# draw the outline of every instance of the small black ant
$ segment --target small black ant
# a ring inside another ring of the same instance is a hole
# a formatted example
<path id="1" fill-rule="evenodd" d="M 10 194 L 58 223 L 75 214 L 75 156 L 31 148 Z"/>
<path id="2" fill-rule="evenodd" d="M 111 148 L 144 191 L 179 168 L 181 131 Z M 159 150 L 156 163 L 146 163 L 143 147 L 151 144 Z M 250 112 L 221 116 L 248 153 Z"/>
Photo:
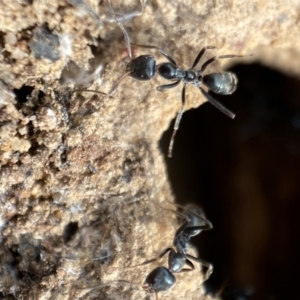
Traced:
<path id="1" fill-rule="evenodd" d="M 230 72 L 211 73 L 204 75 L 203 74 L 207 67 L 212 63 L 220 59 L 230 59 L 244 56 L 238 55 L 228 55 L 214 56 L 203 63 L 200 69 L 195 69 L 206 50 L 211 49 L 217 49 L 213 46 L 209 46 L 203 47 L 196 57 L 192 66 L 190 69 L 180 69 L 174 59 L 163 50 L 155 46 L 149 45 L 142 45 L 130 43 L 130 39 L 126 30 L 117 17 L 112 8 L 110 0 L 106 0 L 111 14 L 123 33 L 130 62 L 127 64 L 126 71 L 114 85 L 108 93 L 105 93 L 93 90 L 81 90 L 98 93 L 109 96 L 115 91 L 123 79 L 128 75 L 138 80 L 149 80 L 154 77 L 155 73 L 166 79 L 174 82 L 170 84 L 162 85 L 157 87 L 158 92 L 177 87 L 181 81 L 183 84 L 181 100 L 182 104 L 175 121 L 173 131 L 168 150 L 168 157 L 172 157 L 173 146 L 176 133 L 179 128 L 180 121 L 184 112 L 185 101 L 186 85 L 191 84 L 198 88 L 204 97 L 214 106 L 230 118 L 235 118 L 235 114 L 228 109 L 215 99 L 211 95 L 210 91 L 216 94 L 225 95 L 230 95 L 236 90 L 238 81 L 236 75 Z M 154 49 L 163 55 L 169 61 L 156 65 L 156 58 L 151 55 L 143 55 L 133 58 L 132 54 L 131 45 L 143 48 Z M 205 91 L 204 87 L 209 91 Z"/>
<path id="2" fill-rule="evenodd" d="M 173 241 L 173 247 L 167 248 L 160 253 L 158 257 L 144 262 L 138 265 L 132 266 L 135 267 L 148 264 L 158 260 L 168 253 L 169 253 L 168 262 L 168 268 L 161 266 L 154 268 L 147 276 L 142 286 L 143 290 L 150 293 L 155 293 L 156 300 L 158 300 L 158 293 L 160 292 L 169 290 L 176 282 L 176 278 L 173 273 L 193 271 L 195 267 L 191 260 L 195 261 L 206 267 L 207 271 L 205 272 L 203 281 L 205 281 L 209 278 L 213 271 L 213 265 L 203 260 L 188 254 L 187 251 L 191 246 L 190 239 L 195 236 L 200 234 L 202 230 L 209 230 L 213 228 L 211 222 L 206 218 L 202 209 L 194 205 L 188 205 L 184 207 L 177 205 L 185 210 L 181 213 L 175 212 L 178 215 L 185 218 L 185 220 L 181 226 L 176 231 Z M 94 288 L 101 288 L 114 283 L 129 284 L 139 286 L 141 285 L 125 280 L 116 280 L 114 281 L 105 283 Z M 183 268 L 186 264 L 189 268 Z"/>
<path id="3" fill-rule="evenodd" d="M 158 300 L 158 292 L 170 290 L 169 289 L 175 284 L 176 280 L 175 276 L 166 268 L 162 266 L 161 266 L 152 270 L 147 276 L 143 284 L 142 284 L 143 291 L 147 292 L 148 293 L 155 293 L 156 297 L 156 300 Z M 139 287 L 142 285 L 129 281 L 125 280 L 115 280 L 113 281 L 101 284 L 99 286 L 90 288 L 85 287 L 83 288 L 78 288 L 89 292 L 92 290 L 102 288 L 111 285 L 115 283 L 120 284 L 128 284 Z"/>
<path id="4" fill-rule="evenodd" d="M 158 260 L 168 253 L 169 253 L 168 262 L 168 269 L 164 267 L 157 267 L 148 275 L 143 286 L 147 288 L 151 292 L 155 292 L 157 298 L 157 293 L 161 291 L 165 291 L 172 287 L 175 283 L 176 279 L 172 273 L 175 273 L 193 271 L 195 268 L 190 259 L 198 262 L 207 268 L 203 281 L 205 281 L 209 278 L 213 271 L 213 265 L 201 259 L 195 257 L 185 252 L 190 248 L 190 239 L 199 234 L 203 230 L 209 230 L 213 228 L 211 221 L 207 220 L 202 210 L 194 205 L 187 205 L 184 212 L 179 214 L 184 216 L 186 220 L 184 222 L 176 231 L 173 243 L 174 248 L 172 247 L 167 248 L 160 253 L 158 257 L 144 262 L 136 266 L 148 264 Z M 186 264 L 189 268 L 183 268 Z"/>
<path id="5" fill-rule="evenodd" d="M 205 86 L 208 90 L 221 95 L 227 95 L 231 94 L 236 90 L 238 81 L 236 75 L 230 72 L 225 72 L 213 73 L 202 75 L 208 65 L 219 59 L 231 59 L 235 57 L 243 57 L 236 55 L 228 55 L 216 56 L 209 59 L 197 70 L 195 69 L 206 50 L 210 49 L 214 49 L 217 47 L 209 46 L 203 47 L 197 56 L 190 70 L 178 68 L 174 59 L 161 49 L 155 46 L 141 45 L 133 44 L 133 45 L 144 48 L 155 49 L 168 59 L 169 62 L 162 63 L 157 65 L 154 57 L 150 55 L 142 55 L 131 60 L 127 66 L 127 72 L 123 75 L 122 79 L 127 75 L 139 80 L 148 80 L 152 78 L 156 72 L 162 77 L 168 80 L 174 81 L 173 83 L 159 86 L 157 88 L 158 91 L 162 91 L 173 88 L 179 85 L 180 82 L 183 82 L 182 95 L 182 103 L 181 108 L 178 113 L 174 124 L 173 131 L 168 150 L 168 157 L 172 157 L 172 151 L 176 133 L 179 128 L 180 121 L 184 112 L 185 101 L 186 85 L 191 84 L 198 88 L 204 97 L 214 106 L 230 118 L 235 118 L 235 114 L 225 107 L 219 102 L 213 98 L 210 92 L 205 91 L 202 86 Z M 120 82 L 120 80 L 113 88 L 110 93 L 114 91 Z"/>

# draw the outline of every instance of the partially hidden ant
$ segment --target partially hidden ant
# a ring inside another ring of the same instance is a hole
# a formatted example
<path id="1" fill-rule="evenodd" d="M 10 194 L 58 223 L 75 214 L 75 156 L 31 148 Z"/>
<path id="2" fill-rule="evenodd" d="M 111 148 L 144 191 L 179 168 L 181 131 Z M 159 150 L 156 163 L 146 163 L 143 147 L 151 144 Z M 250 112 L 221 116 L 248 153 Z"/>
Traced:
<path id="1" fill-rule="evenodd" d="M 154 269 L 149 273 L 144 282 L 142 286 L 143 290 L 146 292 L 151 293 L 155 293 L 156 297 L 156 300 L 158 300 L 158 292 L 165 291 L 169 289 L 175 284 L 176 280 L 175 276 L 166 268 L 162 266 L 161 266 Z M 135 286 L 140 287 L 140 284 L 134 283 L 130 281 L 124 280 L 115 280 L 113 281 L 101 284 L 99 286 L 90 288 L 85 287 L 83 288 L 78 288 L 84 290 L 85 290 L 89 292 L 94 289 L 97 289 L 105 287 L 111 285 L 115 283 L 122 284 L 129 284 Z"/>
<path id="2" fill-rule="evenodd" d="M 151 263 L 161 258 L 166 254 L 169 253 L 168 262 L 168 268 L 162 267 L 155 268 L 147 277 L 142 287 L 150 292 L 155 292 L 157 297 L 157 293 L 161 291 L 165 291 L 171 288 L 175 284 L 176 280 L 174 273 L 193 271 L 195 267 L 191 260 L 194 260 L 207 268 L 203 281 L 205 281 L 209 278 L 213 271 L 213 265 L 203 260 L 188 254 L 187 251 L 191 246 L 190 239 L 195 236 L 200 234 L 201 230 L 209 230 L 213 228 L 211 222 L 207 220 L 202 210 L 194 205 L 189 205 L 185 207 L 185 211 L 180 215 L 184 215 L 185 219 L 184 223 L 179 227 L 175 234 L 172 247 L 167 248 L 160 253 L 158 257 L 146 261 L 136 266 L 139 266 Z M 183 268 L 186 264 L 189 268 Z"/>
<path id="3" fill-rule="evenodd" d="M 244 57 L 241 55 L 227 55 L 215 56 L 205 61 L 199 69 L 195 69 L 206 50 L 217 49 L 213 46 L 209 46 L 203 47 L 196 57 L 190 69 L 180 69 L 174 59 L 163 50 L 155 46 L 149 45 L 145 45 L 131 44 L 129 36 L 126 30 L 117 17 L 112 8 L 110 0 L 107 0 L 110 12 L 123 33 L 125 40 L 130 61 L 127 65 L 125 74 L 116 82 L 108 93 L 104 93 L 92 90 L 85 90 L 95 92 L 109 96 L 115 91 L 123 79 L 128 75 L 138 80 L 150 80 L 157 73 L 163 78 L 174 82 L 170 84 L 157 86 L 157 91 L 162 91 L 176 87 L 181 81 L 183 84 L 181 100 L 182 103 L 174 124 L 173 131 L 168 150 L 168 157 L 172 157 L 173 147 L 176 133 L 179 128 L 180 121 L 184 112 L 186 87 L 189 84 L 193 85 L 198 88 L 204 97 L 214 106 L 230 118 L 234 119 L 236 115 L 211 96 L 211 92 L 222 95 L 230 95 L 236 90 L 238 81 L 237 76 L 230 72 L 225 72 L 211 73 L 203 75 L 208 66 L 219 59 L 231 59 L 237 57 Z M 132 54 L 131 45 L 143 48 L 154 49 L 163 55 L 169 61 L 160 64 L 156 64 L 156 60 L 154 56 L 150 55 L 143 55 L 133 58 Z M 208 90 L 207 92 L 204 87 Z"/>
<path id="4" fill-rule="evenodd" d="M 147 276 L 142 286 L 143 290 L 150 293 L 155 293 L 156 300 L 158 300 L 158 292 L 166 291 L 173 287 L 176 282 L 176 278 L 173 273 L 176 273 L 193 271 L 195 267 L 191 260 L 195 261 L 206 267 L 207 269 L 203 277 L 203 281 L 205 281 L 209 278 L 213 271 L 213 265 L 203 260 L 193 256 L 187 253 L 187 250 L 191 247 L 190 240 L 193 237 L 200 234 L 202 230 L 209 230 L 213 228 L 211 222 L 206 218 L 202 209 L 194 205 L 189 205 L 182 207 L 185 211 L 181 212 L 174 212 L 178 215 L 185 218 L 185 220 L 181 226 L 176 231 L 173 241 L 173 247 L 168 247 L 161 252 L 158 257 L 146 261 L 133 267 L 144 265 L 154 262 L 160 259 L 169 252 L 168 261 L 168 268 L 161 266 L 154 268 Z M 129 284 L 137 286 L 141 285 L 125 280 L 115 280 L 115 281 L 104 283 L 92 289 L 105 287 L 114 283 Z M 185 264 L 188 267 L 184 268 Z M 83 288 L 89 290 L 89 288 Z"/>

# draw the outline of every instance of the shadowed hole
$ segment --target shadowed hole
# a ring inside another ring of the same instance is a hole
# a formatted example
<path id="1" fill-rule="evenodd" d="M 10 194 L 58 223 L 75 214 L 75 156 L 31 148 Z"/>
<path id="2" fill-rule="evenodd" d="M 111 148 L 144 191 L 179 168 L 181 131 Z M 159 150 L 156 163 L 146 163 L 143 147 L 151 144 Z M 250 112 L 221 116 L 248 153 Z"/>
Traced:
<path id="1" fill-rule="evenodd" d="M 70 222 L 69 224 L 65 226 L 63 234 L 63 239 L 65 243 L 67 243 L 73 239 L 78 230 L 78 222 Z"/>
<path id="2" fill-rule="evenodd" d="M 34 87 L 30 86 L 23 85 L 20 89 L 13 89 L 14 94 L 15 93 L 17 101 L 22 104 L 23 103 L 25 103 L 31 95 L 31 94 L 34 89 Z"/>
<path id="3" fill-rule="evenodd" d="M 231 69 L 239 79 L 238 90 L 232 96 L 214 96 L 223 104 L 237 114 L 236 120 L 229 119 L 208 103 L 198 108 L 185 112 L 174 145 L 173 158 L 169 159 L 166 155 L 174 121 L 160 139 L 160 146 L 165 158 L 170 181 L 178 203 L 194 202 L 202 206 L 208 218 L 214 225 L 213 230 L 205 232 L 191 241 L 198 245 L 200 257 L 214 264 L 215 270 L 206 286 L 208 292 L 217 293 L 224 288 L 224 295 L 235 295 L 236 288 L 244 294 L 252 289 L 252 296 L 244 299 L 295 299 L 299 293 L 298 288 L 298 272 L 300 265 L 300 235 L 299 231 L 300 189 L 299 181 L 300 173 L 300 81 L 256 63 L 251 65 L 238 65 Z M 178 109 L 180 106 L 180 92 L 178 98 Z M 225 299 L 238 299 L 233 297 Z"/>

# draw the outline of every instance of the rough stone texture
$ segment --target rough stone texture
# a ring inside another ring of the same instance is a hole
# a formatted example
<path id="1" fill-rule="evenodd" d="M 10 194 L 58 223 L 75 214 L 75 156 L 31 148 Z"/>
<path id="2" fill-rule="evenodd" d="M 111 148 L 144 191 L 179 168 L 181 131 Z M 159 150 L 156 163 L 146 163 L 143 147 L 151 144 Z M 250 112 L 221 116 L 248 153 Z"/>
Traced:
<path id="1" fill-rule="evenodd" d="M 171 207 L 165 200 L 172 200 L 162 154 L 156 145 L 180 106 L 180 88 L 160 93 L 154 88 L 164 82 L 159 77 L 144 83 L 127 77 L 113 96 L 108 98 L 87 92 L 71 93 L 81 85 L 106 92 L 125 71 L 127 60 L 122 31 L 111 20 L 105 1 L 70 1 L 24 0 L 20 1 L 1 1 L 0 106 L 1 214 L 0 218 L 1 238 L 1 296 L 22 299 L 150 299 L 140 288 L 115 283 L 99 288 L 92 288 L 119 279 L 141 283 L 155 265 L 130 267 L 158 254 L 164 248 L 171 245 L 173 236 L 178 224 L 174 214 L 160 209 L 156 204 Z M 157 45 L 172 55 L 179 65 L 190 66 L 203 45 L 214 45 L 220 49 L 213 54 L 254 54 L 248 61 L 258 60 L 299 76 L 300 64 L 299 16 L 300 8 L 298 1 L 207 1 L 149 1 L 142 15 L 126 23 L 132 42 Z M 176 275 L 177 283 L 171 291 L 159 294 L 159 299 L 211 299 L 204 295 L 199 271 Z M 116 12 L 131 12 L 140 8 L 140 3 L 129 1 L 112 1 Z M 44 28 L 58 38 L 58 44 L 46 38 L 47 48 L 38 47 L 38 53 L 33 48 Z M 188 87 L 187 108 L 199 106 L 204 100 L 197 89 Z M 18 90 L 24 85 L 28 86 L 23 91 L 28 98 L 16 97 Z M 210 69 L 217 70 L 226 64 L 222 61 L 214 64 Z M 134 55 L 150 52 L 134 48 Z M 157 55 L 158 63 L 165 60 Z M 47 52 L 51 56 L 40 54 L 43 50 Z"/>

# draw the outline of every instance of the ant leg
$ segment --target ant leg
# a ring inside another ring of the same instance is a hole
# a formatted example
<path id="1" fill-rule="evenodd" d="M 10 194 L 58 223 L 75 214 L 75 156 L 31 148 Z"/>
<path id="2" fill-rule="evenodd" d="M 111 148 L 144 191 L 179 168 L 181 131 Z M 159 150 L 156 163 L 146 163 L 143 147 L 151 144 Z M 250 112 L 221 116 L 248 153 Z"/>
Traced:
<path id="1" fill-rule="evenodd" d="M 204 72 L 208 65 L 217 60 L 222 59 L 230 59 L 238 57 L 244 57 L 244 55 L 223 55 L 221 56 L 217 56 L 213 57 L 205 62 L 202 66 L 200 70 L 201 73 Z"/>
<path id="2" fill-rule="evenodd" d="M 134 267 L 135 267 L 148 264 L 160 259 L 166 254 L 169 252 L 173 251 L 174 253 L 174 249 L 172 248 L 167 248 L 163 250 L 159 255 L 159 256 L 153 259 L 148 260 L 140 264 L 133 266 Z"/>
<path id="3" fill-rule="evenodd" d="M 109 94 L 95 90 L 89 90 L 75 89 L 77 90 L 73 90 L 73 92 L 91 92 L 99 94 L 106 96 L 109 96 Z"/>
<path id="4" fill-rule="evenodd" d="M 182 272 L 186 272 L 193 271 L 195 268 L 194 264 L 189 260 L 187 258 L 185 263 L 191 268 L 186 269 L 188 268 L 185 268 L 180 271 L 180 274 Z"/>
<path id="5" fill-rule="evenodd" d="M 108 95 L 109 96 L 116 90 L 119 85 L 127 75 L 128 75 L 132 72 L 125 72 L 127 73 L 123 74 L 113 86 L 109 92 Z"/>
<path id="6" fill-rule="evenodd" d="M 199 258 L 197 258 L 189 254 L 186 254 L 187 257 L 195 261 L 196 261 L 207 268 L 207 270 L 204 276 L 204 280 L 202 281 L 204 281 L 208 280 L 210 276 L 213 272 L 213 264 L 210 263 L 206 261 Z"/>
<path id="7" fill-rule="evenodd" d="M 204 53 L 207 49 L 216 49 L 216 47 L 212 46 L 205 46 L 207 47 L 203 47 L 201 51 L 199 53 L 195 59 L 195 60 L 191 68 L 192 69 L 194 69 L 199 62 L 202 57 Z"/>
<path id="8" fill-rule="evenodd" d="M 178 81 L 177 81 L 173 83 L 165 85 L 158 86 L 156 89 L 159 91 L 162 91 L 173 88 L 174 87 L 178 86 L 178 84 L 182 81 L 180 80 Z"/>
<path id="9" fill-rule="evenodd" d="M 125 72 L 127 73 L 123 74 L 113 86 L 109 92 L 107 93 L 102 92 L 95 90 L 75 90 L 72 92 L 91 92 L 107 96 L 111 96 L 113 93 L 117 88 L 122 81 L 127 75 L 131 73 L 132 72 Z"/>
<path id="10" fill-rule="evenodd" d="M 177 66 L 177 65 L 174 59 L 163 50 L 155 46 L 151 45 L 143 45 L 131 43 L 131 45 L 133 45 L 138 47 L 150 49 L 154 49 L 161 53 L 162 55 L 166 57 L 168 61 L 176 66 Z"/>
<path id="11" fill-rule="evenodd" d="M 185 102 L 185 98 L 186 84 L 184 84 L 182 91 L 182 105 L 180 110 L 177 115 L 173 129 L 173 131 L 169 146 L 168 153 L 168 157 L 172 157 L 172 153 L 174 141 L 176 133 L 179 128 L 179 126 L 184 110 Z"/>
<path id="12" fill-rule="evenodd" d="M 223 113 L 232 119 L 234 119 L 236 115 L 228 109 L 225 107 L 219 102 L 213 98 L 210 94 L 205 91 L 199 86 L 200 91 L 205 98 L 214 106 Z"/>

